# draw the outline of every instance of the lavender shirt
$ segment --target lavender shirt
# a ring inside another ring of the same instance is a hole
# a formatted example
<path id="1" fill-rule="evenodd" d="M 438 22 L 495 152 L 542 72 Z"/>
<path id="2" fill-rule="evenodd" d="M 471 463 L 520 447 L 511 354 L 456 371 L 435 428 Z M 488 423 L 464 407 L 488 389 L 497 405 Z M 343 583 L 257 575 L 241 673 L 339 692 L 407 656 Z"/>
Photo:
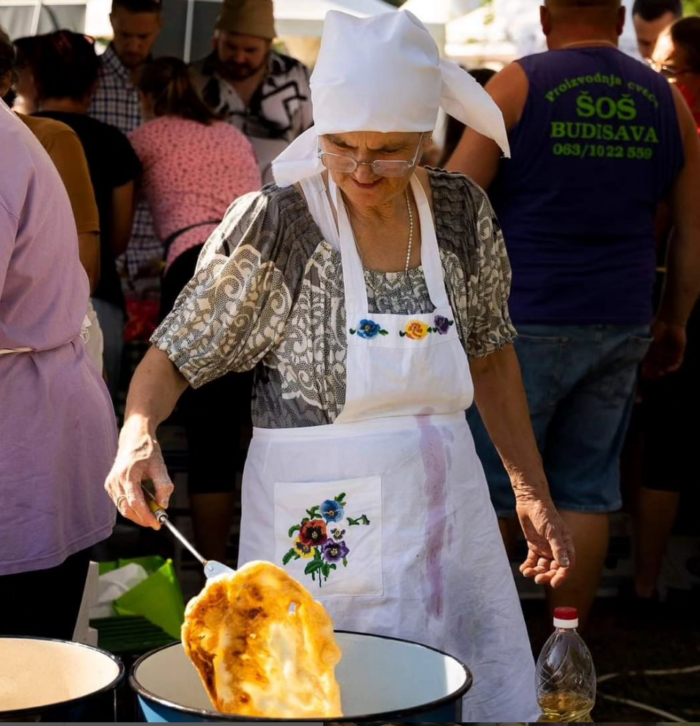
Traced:
<path id="1" fill-rule="evenodd" d="M 59 565 L 68 556 L 110 536 L 115 520 L 115 510 L 102 486 L 116 453 L 116 424 L 108 392 L 98 372 L 86 354 L 79 332 L 88 304 L 88 280 L 79 262 L 76 226 L 67 194 L 52 161 L 26 126 L 0 100 L 0 145 L 3 171 L 0 175 L 0 350 L 30 347 L 34 352 L 0 355 L 0 575 L 50 568 Z"/>

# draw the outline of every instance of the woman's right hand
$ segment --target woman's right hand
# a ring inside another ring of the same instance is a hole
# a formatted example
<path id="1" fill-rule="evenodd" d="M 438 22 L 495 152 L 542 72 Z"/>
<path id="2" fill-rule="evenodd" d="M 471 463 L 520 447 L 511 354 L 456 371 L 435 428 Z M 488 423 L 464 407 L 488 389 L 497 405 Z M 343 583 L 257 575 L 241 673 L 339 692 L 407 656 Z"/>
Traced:
<path id="1" fill-rule="evenodd" d="M 160 447 L 154 436 L 141 426 L 135 427 L 127 422 L 121 432 L 116 460 L 105 482 L 105 488 L 120 513 L 125 517 L 144 527 L 151 527 L 157 530 L 161 526 L 149 509 L 142 488 L 142 482 L 149 480 L 153 481 L 157 502 L 161 508 L 166 509 L 174 487 L 167 472 Z"/>

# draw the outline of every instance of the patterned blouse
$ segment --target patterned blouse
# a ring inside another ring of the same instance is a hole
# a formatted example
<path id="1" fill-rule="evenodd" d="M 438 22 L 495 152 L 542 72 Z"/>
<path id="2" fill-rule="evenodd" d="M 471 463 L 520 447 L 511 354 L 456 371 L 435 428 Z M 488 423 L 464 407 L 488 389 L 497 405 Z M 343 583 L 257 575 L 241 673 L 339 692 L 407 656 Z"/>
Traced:
<path id="1" fill-rule="evenodd" d="M 173 310 L 152 336 L 153 345 L 166 353 L 192 387 L 198 387 L 228 372 L 256 369 L 252 423 L 261 428 L 306 427 L 334 423 L 345 402 L 347 336 L 341 256 L 324 238 L 297 188 L 268 186 L 233 203 L 224 220 L 204 246 L 194 278 L 182 292 Z M 484 357 L 511 343 L 517 337 L 508 312 L 511 273 L 501 230 L 485 193 L 467 177 L 438 170 L 429 171 L 437 233 L 448 294 L 461 340 L 469 357 Z M 406 274 L 365 271 L 371 313 L 413 314 L 433 312 L 422 270 L 419 266 Z"/>

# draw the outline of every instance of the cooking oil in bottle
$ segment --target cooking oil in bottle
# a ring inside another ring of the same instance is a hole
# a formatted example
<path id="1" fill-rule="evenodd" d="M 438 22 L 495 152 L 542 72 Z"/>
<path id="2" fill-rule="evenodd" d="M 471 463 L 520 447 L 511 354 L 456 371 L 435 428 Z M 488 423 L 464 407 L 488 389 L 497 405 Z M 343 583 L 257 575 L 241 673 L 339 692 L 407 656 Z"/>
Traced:
<path id="1" fill-rule="evenodd" d="M 592 722 L 590 713 L 595 704 L 596 688 L 596 676 L 590 652 L 578 633 L 578 614 L 575 608 L 556 608 L 554 614 L 554 631 L 543 648 L 537 662 L 537 697 L 542 713 L 539 722 Z"/>
<path id="2" fill-rule="evenodd" d="M 568 723 L 577 722 L 593 722 L 590 714 L 595 703 L 588 695 L 571 692 L 562 691 L 560 692 L 546 693 L 538 699 L 539 705 L 542 710 L 542 715 L 538 721 L 543 722 Z"/>

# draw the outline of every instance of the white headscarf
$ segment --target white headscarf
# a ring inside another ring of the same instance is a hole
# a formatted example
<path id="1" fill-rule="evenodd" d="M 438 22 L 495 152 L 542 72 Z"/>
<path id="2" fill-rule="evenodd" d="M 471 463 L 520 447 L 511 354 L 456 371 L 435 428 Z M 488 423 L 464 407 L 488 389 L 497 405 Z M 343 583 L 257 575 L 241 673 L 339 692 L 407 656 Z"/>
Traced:
<path id="1" fill-rule="evenodd" d="M 492 99 L 470 75 L 453 62 L 441 60 L 437 46 L 424 25 L 409 11 L 390 12 L 363 19 L 337 11 L 329 11 L 326 16 L 320 51 L 311 80 L 314 126 L 299 137 L 273 162 L 273 172 L 277 185 L 284 187 L 321 172 L 323 167 L 318 157 L 318 138 L 323 135 L 365 131 L 378 132 L 432 132 L 435 126 L 439 108 L 476 131 L 494 140 L 506 156 L 510 155 L 508 139 L 501 111 Z"/>

